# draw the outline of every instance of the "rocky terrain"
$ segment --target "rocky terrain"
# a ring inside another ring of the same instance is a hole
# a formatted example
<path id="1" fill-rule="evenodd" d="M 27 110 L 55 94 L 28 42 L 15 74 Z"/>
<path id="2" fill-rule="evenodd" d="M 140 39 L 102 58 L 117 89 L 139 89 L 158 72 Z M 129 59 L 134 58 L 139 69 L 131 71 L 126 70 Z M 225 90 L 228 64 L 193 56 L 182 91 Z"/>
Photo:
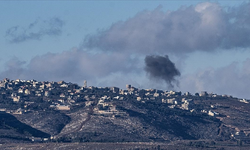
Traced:
<path id="1" fill-rule="evenodd" d="M 231 96 L 211 94 L 204 92 L 193 94 L 170 91 L 166 91 L 151 89 L 146 90 L 142 89 L 137 89 L 128 85 L 126 90 L 113 87 L 100 88 L 94 87 L 82 87 L 72 83 L 58 82 L 16 81 L 4 80 L 2 82 L 0 102 L 0 144 L 19 142 L 19 143 L 42 142 L 61 142 L 66 143 L 96 142 L 100 143 L 111 142 L 157 142 L 170 143 L 176 141 L 193 141 L 232 142 L 246 145 L 250 140 L 249 136 L 250 130 L 250 105 L 248 100 L 235 98 Z"/>

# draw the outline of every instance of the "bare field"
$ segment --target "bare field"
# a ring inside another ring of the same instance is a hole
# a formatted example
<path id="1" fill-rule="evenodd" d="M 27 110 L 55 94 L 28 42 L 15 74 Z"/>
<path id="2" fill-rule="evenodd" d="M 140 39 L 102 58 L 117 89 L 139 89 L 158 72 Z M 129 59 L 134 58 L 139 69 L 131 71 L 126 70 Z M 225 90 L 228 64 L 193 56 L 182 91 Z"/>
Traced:
<path id="1" fill-rule="evenodd" d="M 17 144 L 13 143 L 9 144 L 4 144 L 0 145 L 0 149 L 3 150 L 56 150 L 84 150 L 82 149 L 91 150 L 161 150 L 197 150 L 201 149 L 216 150 L 235 150 L 239 149 L 242 150 L 246 150 L 250 149 L 249 145 L 238 146 L 234 144 L 232 145 L 225 145 L 228 143 L 220 143 L 219 145 L 207 146 L 189 146 L 187 145 L 188 141 L 184 141 L 184 142 L 179 141 L 177 142 L 166 143 L 146 142 L 140 142 L 108 143 L 94 143 L 96 142 L 90 143 L 92 142 L 84 143 L 35 143 L 27 144 L 21 143 Z"/>

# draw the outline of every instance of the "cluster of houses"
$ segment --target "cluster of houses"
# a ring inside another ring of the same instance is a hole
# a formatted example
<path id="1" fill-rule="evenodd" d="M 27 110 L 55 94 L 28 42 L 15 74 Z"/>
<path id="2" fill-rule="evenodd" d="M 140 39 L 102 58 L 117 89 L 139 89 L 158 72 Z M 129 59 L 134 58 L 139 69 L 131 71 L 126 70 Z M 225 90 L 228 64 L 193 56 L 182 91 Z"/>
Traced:
<path id="1" fill-rule="evenodd" d="M 97 107 L 94 108 L 94 113 L 97 115 L 102 115 L 123 116 L 127 114 L 117 110 L 115 105 L 113 105 L 112 101 L 125 101 L 131 99 L 144 103 L 150 101 L 154 101 L 157 103 L 163 103 L 168 104 L 168 108 L 174 108 L 186 110 L 191 112 L 195 110 L 195 105 L 192 98 L 196 96 L 202 97 L 206 96 L 215 97 L 220 96 L 215 94 L 209 94 L 205 92 L 202 92 L 198 94 L 192 95 L 188 92 L 184 93 L 173 91 L 165 91 L 153 89 L 140 89 L 133 87 L 130 85 L 126 85 L 126 89 L 124 90 L 117 87 L 95 87 L 91 86 L 87 87 L 87 83 L 88 82 L 84 81 L 84 86 L 78 86 L 77 84 L 67 83 L 63 81 L 55 82 L 48 82 L 50 81 L 43 82 L 39 82 L 35 80 L 27 80 L 27 81 L 18 79 L 16 80 L 10 80 L 6 78 L 0 82 L 0 93 L 2 97 L 0 98 L 11 101 L 14 103 L 20 103 L 22 107 L 15 110 L 6 109 L 0 107 L 0 111 L 4 111 L 15 114 L 21 114 L 32 110 L 29 106 L 35 103 L 44 103 L 48 104 L 49 109 L 54 109 L 62 111 L 68 111 L 81 104 L 84 104 L 84 106 L 89 106 L 95 103 Z M 209 110 L 202 110 L 202 112 L 212 116 L 214 116 L 218 114 Z"/>

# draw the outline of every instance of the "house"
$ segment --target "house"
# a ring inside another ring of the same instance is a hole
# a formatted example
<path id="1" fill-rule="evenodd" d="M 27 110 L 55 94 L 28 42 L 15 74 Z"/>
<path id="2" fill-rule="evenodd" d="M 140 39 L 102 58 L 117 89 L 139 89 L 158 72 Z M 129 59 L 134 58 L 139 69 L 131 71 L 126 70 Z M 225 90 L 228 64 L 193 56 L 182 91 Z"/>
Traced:
<path id="1" fill-rule="evenodd" d="M 39 97 L 43 96 L 42 95 L 41 93 L 36 93 L 35 95 Z"/>
<path id="2" fill-rule="evenodd" d="M 207 96 L 209 94 L 205 91 L 201 91 L 199 94 L 200 97 L 205 96 Z"/>
<path id="3" fill-rule="evenodd" d="M 35 89 L 37 85 L 37 83 L 36 82 L 32 82 L 34 83 L 32 84 Z"/>
<path id="4" fill-rule="evenodd" d="M 4 83 L 0 83 L 0 87 L 7 88 L 7 83 L 3 82 Z"/>
<path id="5" fill-rule="evenodd" d="M 121 89 L 119 92 L 119 94 L 124 95 L 124 90 Z"/>
<path id="6" fill-rule="evenodd" d="M 57 100 L 62 103 L 64 103 L 64 100 L 62 99 Z"/>
<path id="7" fill-rule="evenodd" d="M 11 97 L 17 97 L 17 93 L 13 93 L 12 92 Z"/>
<path id="8" fill-rule="evenodd" d="M 44 84 L 40 85 L 40 86 L 39 90 L 43 90 L 45 87 L 45 85 Z"/>
<path id="9" fill-rule="evenodd" d="M 174 104 L 175 98 L 171 98 L 173 99 L 167 99 L 167 103 L 172 104 Z"/>
<path id="10" fill-rule="evenodd" d="M 47 88 L 49 88 L 53 86 L 52 83 L 49 82 L 48 84 L 45 84 Z"/>
<path id="11" fill-rule="evenodd" d="M 190 96 L 192 95 L 188 92 L 186 92 L 185 91 L 184 96 Z"/>
<path id="12" fill-rule="evenodd" d="M 4 81 L 6 83 L 10 81 L 8 78 L 5 78 Z"/>
<path id="13" fill-rule="evenodd" d="M 30 90 L 28 89 L 27 89 L 23 92 L 27 95 L 31 94 L 30 93 Z"/>
<path id="14" fill-rule="evenodd" d="M 14 114 L 22 114 L 22 109 L 21 108 L 17 109 L 17 110 L 12 113 Z"/>
<path id="15" fill-rule="evenodd" d="M 188 105 L 189 107 L 189 102 L 186 102 L 182 104 L 181 107 L 183 110 L 189 110 Z"/>
<path id="16" fill-rule="evenodd" d="M 77 89 L 76 91 L 75 89 L 75 93 L 81 93 L 81 89 Z"/>
<path id="17" fill-rule="evenodd" d="M 67 84 L 63 84 L 61 85 L 60 86 L 60 87 L 64 87 L 67 88 L 69 86 Z"/>
<path id="18" fill-rule="evenodd" d="M 0 108 L 0 111 L 5 112 L 6 110 L 6 108 Z"/>
<path id="19" fill-rule="evenodd" d="M 130 90 L 131 86 L 132 85 L 127 84 L 126 86 L 127 90 Z"/>
<path id="20" fill-rule="evenodd" d="M 216 113 L 210 110 L 209 109 L 208 115 L 211 116 L 215 116 L 216 114 Z"/>
<path id="21" fill-rule="evenodd" d="M 18 93 L 23 93 L 23 89 L 21 88 L 19 88 L 18 91 Z"/>
<path id="22" fill-rule="evenodd" d="M 70 110 L 70 107 L 67 105 L 57 105 L 56 108 L 57 106 L 57 110 Z"/>
<path id="23" fill-rule="evenodd" d="M 64 98 L 65 96 L 64 92 L 63 94 L 62 92 L 60 95 L 61 98 Z"/>
<path id="24" fill-rule="evenodd" d="M 238 101 L 245 103 L 250 103 L 245 99 L 241 99 Z"/>
<path id="25" fill-rule="evenodd" d="M 152 96 L 157 97 L 159 96 L 159 93 L 155 92 L 157 93 L 153 93 L 155 94 Z"/>
<path id="26" fill-rule="evenodd" d="M 117 87 L 111 87 L 111 91 L 114 93 L 119 93 L 119 88 Z"/>
<path id="27" fill-rule="evenodd" d="M 171 106 L 167 106 L 172 109 L 175 108 L 175 105 L 169 105 Z"/>
<path id="28" fill-rule="evenodd" d="M 42 142 L 42 138 L 36 137 L 32 137 L 31 140 L 33 142 Z"/>
<path id="29" fill-rule="evenodd" d="M 142 98 L 141 97 L 137 97 L 137 101 L 140 101 Z"/>
<path id="30" fill-rule="evenodd" d="M 45 142 L 49 141 L 49 138 L 43 138 L 44 143 Z"/>
<path id="31" fill-rule="evenodd" d="M 56 83 L 60 85 L 66 83 L 63 81 L 59 81 Z"/>
<path id="32" fill-rule="evenodd" d="M 15 102 L 19 102 L 20 98 L 20 96 L 16 96 L 18 97 L 12 97 L 13 101 Z"/>
<path id="33" fill-rule="evenodd" d="M 113 99 L 117 99 L 118 101 L 119 97 L 120 96 L 116 96 L 114 97 L 113 98 Z"/>
<path id="34" fill-rule="evenodd" d="M 236 139 L 246 138 L 244 137 L 246 137 L 246 133 L 245 135 L 244 131 L 240 130 L 241 131 L 236 131 L 235 134 L 230 135 Z"/>

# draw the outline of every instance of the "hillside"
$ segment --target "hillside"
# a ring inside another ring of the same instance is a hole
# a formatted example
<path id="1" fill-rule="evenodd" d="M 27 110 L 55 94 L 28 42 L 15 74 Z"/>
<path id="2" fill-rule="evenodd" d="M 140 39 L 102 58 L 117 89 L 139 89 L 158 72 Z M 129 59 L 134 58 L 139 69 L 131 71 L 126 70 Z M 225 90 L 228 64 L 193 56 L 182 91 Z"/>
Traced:
<path id="1" fill-rule="evenodd" d="M 165 141 L 187 139 L 191 140 L 202 139 L 212 139 L 221 138 L 218 135 L 218 129 L 221 123 L 218 119 L 203 115 L 186 112 L 182 112 L 182 110 L 173 110 L 167 107 L 167 105 L 162 105 L 153 103 L 149 104 L 140 104 L 140 102 L 127 101 L 125 102 L 114 102 L 114 105 L 116 105 L 118 111 L 123 113 L 122 116 L 118 116 L 97 114 L 94 110 L 93 114 L 89 114 L 89 113 L 85 115 L 85 119 L 80 123 L 79 118 L 72 119 L 72 123 L 78 119 L 78 128 L 72 129 L 71 123 L 68 124 L 57 137 L 59 137 L 66 141 L 74 139 L 78 141 L 113 142 L 117 141 L 120 142 L 137 142 L 141 141 L 145 142 L 156 141 Z M 63 131 L 65 131 L 72 131 L 69 133 Z M 126 106 L 123 104 L 126 103 Z M 89 119 L 88 115 L 90 115 Z M 87 120 L 86 122 L 83 121 Z"/>
<path id="2" fill-rule="evenodd" d="M 48 142 L 51 137 L 51 142 L 152 142 L 168 142 L 180 140 L 195 140 L 236 141 L 242 139 L 248 142 L 250 127 L 250 105 L 247 100 L 235 98 L 231 96 L 211 94 L 204 92 L 194 94 L 171 91 L 165 91 L 153 89 L 138 89 L 128 85 L 126 91 L 115 87 L 107 87 L 103 88 L 91 87 L 81 87 L 76 84 L 61 82 L 38 82 L 33 80 L 27 81 L 4 79 L 0 84 L 0 91 L 1 95 L 0 100 L 0 114 L 1 122 L 0 126 L 1 138 L 3 143 L 14 141 L 24 142 L 28 142 L 35 138 L 41 138 L 38 141 L 46 140 Z"/>
<path id="3" fill-rule="evenodd" d="M 46 138 L 50 137 L 50 135 L 44 132 L 40 131 L 25 124 L 16 119 L 17 118 L 13 116 L 4 112 L 0 112 L 0 116 L 1 120 L 0 125 L 0 138 L 2 142 L 5 139 L 14 140 L 12 141 L 18 142 L 16 141 L 25 142 L 30 141 L 29 137 L 39 137 Z"/>

